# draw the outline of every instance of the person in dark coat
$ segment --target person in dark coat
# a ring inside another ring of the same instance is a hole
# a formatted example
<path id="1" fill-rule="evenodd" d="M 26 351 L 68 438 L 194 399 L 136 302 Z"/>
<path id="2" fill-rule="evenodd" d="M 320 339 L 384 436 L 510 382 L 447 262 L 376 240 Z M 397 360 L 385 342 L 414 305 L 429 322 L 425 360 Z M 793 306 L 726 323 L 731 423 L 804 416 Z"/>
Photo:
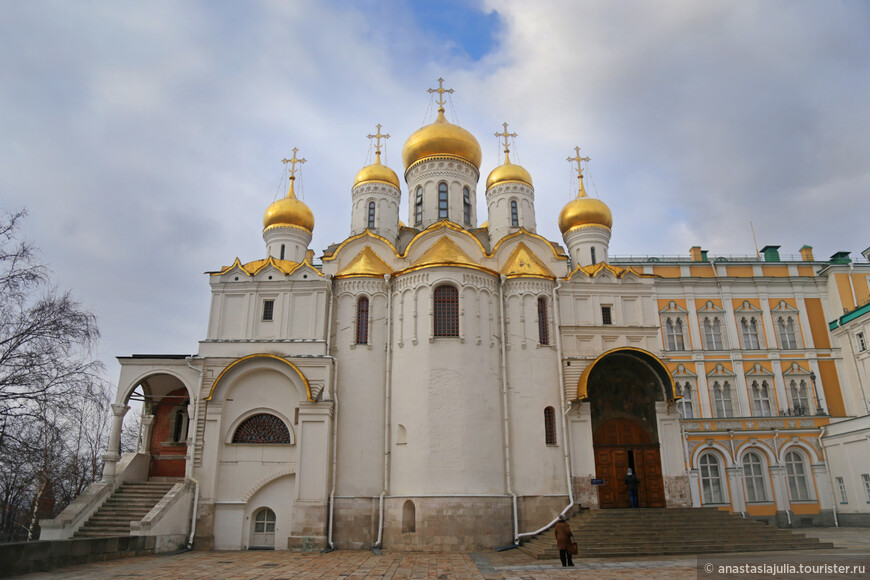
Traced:
<path id="1" fill-rule="evenodd" d="M 554 528 L 560 559 L 563 567 L 569 566 L 572 567 L 574 566 L 571 555 L 568 550 L 573 541 L 573 534 L 569 525 L 564 515 L 560 515 L 559 519 Z"/>
<path id="2" fill-rule="evenodd" d="M 638 508 L 638 488 L 639 480 L 630 467 L 624 480 L 627 487 L 630 501 L 630 506 L 633 508 Z"/>

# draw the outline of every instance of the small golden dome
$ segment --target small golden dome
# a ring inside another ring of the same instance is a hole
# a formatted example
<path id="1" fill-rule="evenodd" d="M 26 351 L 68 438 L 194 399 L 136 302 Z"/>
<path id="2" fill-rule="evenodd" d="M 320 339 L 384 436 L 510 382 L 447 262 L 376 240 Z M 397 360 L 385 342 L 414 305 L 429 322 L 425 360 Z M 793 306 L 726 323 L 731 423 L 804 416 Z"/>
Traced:
<path id="1" fill-rule="evenodd" d="M 520 182 L 532 187 L 532 179 L 528 171 L 521 166 L 510 162 L 507 148 L 505 151 L 505 160 L 504 164 L 497 167 L 490 173 L 486 181 L 486 189 L 487 191 L 496 184 L 506 182 Z"/>
<path id="2" fill-rule="evenodd" d="M 483 229 L 487 229 L 489 226 L 489 221 L 484 221 L 479 227 Z"/>
<path id="3" fill-rule="evenodd" d="M 472 134 L 458 125 L 452 124 L 445 118 L 443 107 L 438 109 L 438 116 L 434 122 L 415 131 L 404 144 L 402 156 L 405 170 L 418 161 L 428 157 L 443 155 L 448 155 L 460 158 L 470 163 L 479 169 L 482 157 L 480 145 Z"/>
<path id="4" fill-rule="evenodd" d="M 611 211 L 605 203 L 597 199 L 588 197 L 580 177 L 580 187 L 576 198 L 564 206 L 558 218 L 558 225 L 563 234 L 572 228 L 583 225 L 599 225 L 611 229 L 613 220 Z"/>
<path id="5" fill-rule="evenodd" d="M 376 152 L 376 159 L 374 163 L 365 167 L 358 172 L 354 181 L 353 187 L 366 182 L 383 182 L 400 189 L 400 183 L 396 173 L 392 169 L 380 163 L 380 151 Z"/>
<path id="6" fill-rule="evenodd" d="M 267 209 L 264 215 L 264 229 L 274 226 L 297 226 L 307 230 L 310 234 L 314 230 L 314 217 L 309 207 L 295 196 L 294 187 L 295 177 L 290 176 L 290 184 L 287 196 L 272 203 Z"/>

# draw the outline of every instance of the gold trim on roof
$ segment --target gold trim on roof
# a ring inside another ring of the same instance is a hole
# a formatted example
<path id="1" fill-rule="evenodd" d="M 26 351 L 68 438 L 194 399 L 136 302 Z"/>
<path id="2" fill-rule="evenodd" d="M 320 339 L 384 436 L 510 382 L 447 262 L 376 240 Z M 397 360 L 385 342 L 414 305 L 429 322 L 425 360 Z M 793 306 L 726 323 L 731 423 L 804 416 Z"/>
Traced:
<path id="1" fill-rule="evenodd" d="M 285 275 L 291 275 L 303 266 L 307 266 L 318 275 L 322 277 L 324 275 L 311 265 L 307 260 L 300 263 L 287 260 L 282 260 L 269 256 L 269 258 L 257 260 L 243 264 L 240 261 L 237 257 L 232 265 L 224 267 L 220 270 L 215 272 L 207 272 L 212 276 L 218 276 L 226 274 L 237 268 L 247 275 L 254 276 L 266 268 L 271 266 L 278 270 Z"/>
<path id="2" fill-rule="evenodd" d="M 367 236 L 380 241 L 387 245 L 394 253 L 397 258 L 404 257 L 396 249 L 394 245 L 389 240 L 366 229 L 361 233 L 351 237 L 341 242 L 331 255 L 327 256 L 325 255 L 320 259 L 324 262 L 335 260 L 344 247 L 348 244 L 359 239 Z"/>
<path id="3" fill-rule="evenodd" d="M 237 256 L 232 265 L 224 267 L 218 271 L 208 273 L 213 276 L 217 276 L 225 274 L 237 268 L 249 276 L 254 276 L 265 268 L 271 265 L 286 275 L 288 275 L 295 271 L 302 264 L 287 260 L 279 260 L 269 255 L 268 258 L 254 261 L 242 264 Z"/>
<path id="4" fill-rule="evenodd" d="M 404 258 L 409 256 L 411 250 L 415 245 L 421 241 L 424 236 L 440 229 L 449 229 L 467 236 L 471 240 L 479 247 L 484 257 L 491 257 L 492 254 L 487 254 L 486 250 L 478 238 L 462 227 L 444 218 L 443 220 L 433 223 L 414 237 L 407 246 L 404 253 L 400 257 Z"/>
<path id="5" fill-rule="evenodd" d="M 225 375 L 233 368 L 243 362 L 256 358 L 262 358 L 273 359 L 283 363 L 292 368 L 298 375 L 304 384 L 309 402 L 315 402 L 312 395 L 310 385 L 307 379 L 298 367 L 288 360 L 279 356 L 263 353 L 258 354 L 253 354 L 245 356 L 234 361 L 225 367 L 220 373 L 212 385 L 209 394 L 204 400 L 211 400 L 217 387 Z"/>
<path id="6" fill-rule="evenodd" d="M 380 277 L 393 272 L 389 265 L 380 258 L 369 246 L 365 246 L 361 252 L 344 268 L 335 276 L 336 279 L 347 277 Z"/>
<path id="7" fill-rule="evenodd" d="M 519 230 L 507 235 L 499 240 L 496 244 L 491 253 L 485 255 L 490 258 L 495 255 L 503 244 L 514 238 L 525 235 L 540 240 L 550 248 L 555 258 L 565 261 L 568 261 L 568 256 L 563 254 L 559 254 L 554 244 L 542 236 L 533 232 L 531 232 L 521 227 Z"/>
<path id="8" fill-rule="evenodd" d="M 469 256 L 452 240 L 444 236 L 423 253 L 419 259 L 413 263 L 411 267 L 417 267 L 425 265 L 444 264 L 456 265 L 481 266 Z"/>
<path id="9" fill-rule="evenodd" d="M 600 262 L 596 264 L 588 266 L 578 266 L 564 278 L 566 280 L 571 279 L 576 273 L 580 272 L 591 278 L 596 277 L 605 271 L 609 272 L 619 279 L 623 278 L 629 274 L 641 277 L 653 278 L 657 276 L 636 271 L 633 267 L 626 268 L 622 268 L 608 264 L 604 262 Z"/>
<path id="10" fill-rule="evenodd" d="M 519 277 L 534 277 L 552 279 L 556 277 L 538 257 L 521 241 L 513 251 L 501 270 L 501 274 L 505 274 L 508 278 Z"/>

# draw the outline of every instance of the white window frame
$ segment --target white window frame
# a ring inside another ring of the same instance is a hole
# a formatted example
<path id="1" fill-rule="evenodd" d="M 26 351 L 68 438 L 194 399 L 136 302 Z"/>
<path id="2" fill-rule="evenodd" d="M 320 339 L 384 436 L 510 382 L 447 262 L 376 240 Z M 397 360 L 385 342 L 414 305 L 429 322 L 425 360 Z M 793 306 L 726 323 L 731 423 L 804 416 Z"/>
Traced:
<path id="1" fill-rule="evenodd" d="M 848 496 L 846 490 L 845 481 L 842 476 L 838 476 L 835 478 L 838 486 L 838 491 L 840 499 L 840 504 L 848 504 Z"/>
<path id="2" fill-rule="evenodd" d="M 718 455 L 713 452 L 704 452 L 699 459 L 700 484 L 702 495 L 702 503 L 706 505 L 723 505 L 727 503 L 726 495 L 725 481 L 723 477 L 722 465 Z"/>
<path id="3" fill-rule="evenodd" d="M 866 502 L 870 504 L 870 474 L 861 474 L 862 481 L 865 493 Z"/>
<path id="4" fill-rule="evenodd" d="M 763 417 L 768 417 L 773 416 L 770 393 L 770 386 L 767 380 L 763 379 L 753 379 L 750 385 L 752 416 Z"/>
<path id="5" fill-rule="evenodd" d="M 711 388 L 713 404 L 713 413 L 715 418 L 727 418 L 734 417 L 733 392 L 733 388 L 729 381 L 725 380 L 721 382 L 715 380 Z"/>
<path id="6" fill-rule="evenodd" d="M 743 456 L 741 463 L 743 469 L 744 485 L 747 503 L 770 503 L 766 475 L 768 472 L 762 454 L 753 450 L 749 450 Z M 755 462 L 751 461 L 751 458 L 755 458 Z"/>
<path id="7" fill-rule="evenodd" d="M 695 418 L 694 397 L 694 393 L 696 389 L 695 385 L 690 381 L 684 379 L 682 383 L 675 381 L 676 390 L 676 394 L 682 397 L 677 403 L 677 409 L 680 414 L 682 419 L 691 419 Z"/>
<path id="8" fill-rule="evenodd" d="M 804 453 L 795 449 L 789 449 L 785 454 L 786 478 L 789 497 L 792 502 L 807 502 L 814 501 L 814 496 L 812 483 L 807 466 L 807 461 Z"/>
<path id="9" fill-rule="evenodd" d="M 806 414 L 812 414 L 810 395 L 810 386 L 808 383 L 809 378 L 794 377 L 789 379 L 788 388 L 787 390 L 791 409 L 805 411 Z"/>

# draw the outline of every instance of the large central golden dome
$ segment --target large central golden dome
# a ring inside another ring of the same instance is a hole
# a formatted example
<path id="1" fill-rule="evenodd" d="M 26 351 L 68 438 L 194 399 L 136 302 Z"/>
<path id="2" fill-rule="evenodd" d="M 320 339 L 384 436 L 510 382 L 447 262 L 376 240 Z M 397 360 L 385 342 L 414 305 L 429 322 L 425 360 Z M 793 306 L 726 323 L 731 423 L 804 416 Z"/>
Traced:
<path id="1" fill-rule="evenodd" d="M 458 125 L 451 124 L 444 115 L 444 107 L 438 109 L 438 116 L 434 122 L 415 131 L 407 140 L 404 145 L 402 155 L 404 165 L 406 170 L 415 163 L 425 158 L 443 155 L 457 157 L 470 163 L 479 170 L 482 158 L 480 145 L 472 134 Z"/>

